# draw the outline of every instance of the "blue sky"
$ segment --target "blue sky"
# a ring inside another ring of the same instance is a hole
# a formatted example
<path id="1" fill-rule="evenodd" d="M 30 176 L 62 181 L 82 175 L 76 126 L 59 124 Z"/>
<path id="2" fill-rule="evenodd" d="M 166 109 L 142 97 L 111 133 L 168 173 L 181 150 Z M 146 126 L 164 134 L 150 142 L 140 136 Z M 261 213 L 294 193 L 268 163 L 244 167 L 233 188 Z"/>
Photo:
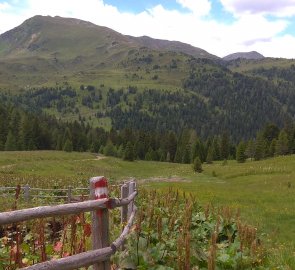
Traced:
<path id="1" fill-rule="evenodd" d="M 152 0 L 146 1 L 132 0 L 24 0 L 0 0 L 0 34 L 19 25 L 25 20 L 35 15 L 44 15 L 70 17 L 78 18 L 111 28 L 121 33 L 136 36 L 146 35 L 156 38 L 181 41 L 206 50 L 211 53 L 221 57 L 234 52 L 255 50 L 266 56 L 277 57 L 295 58 L 295 0 Z"/>
<path id="2" fill-rule="evenodd" d="M 109 4 L 117 7 L 120 11 L 125 12 L 142 12 L 142 11 L 150 9 L 155 6 L 160 4 L 164 6 L 168 9 L 177 9 L 181 8 L 181 5 L 175 1 L 167 0 L 161 0 L 163 1 L 157 0 L 144 1 L 134 0 L 129 1 L 119 0 L 110 0 L 106 1 L 103 1 L 107 4 Z"/>

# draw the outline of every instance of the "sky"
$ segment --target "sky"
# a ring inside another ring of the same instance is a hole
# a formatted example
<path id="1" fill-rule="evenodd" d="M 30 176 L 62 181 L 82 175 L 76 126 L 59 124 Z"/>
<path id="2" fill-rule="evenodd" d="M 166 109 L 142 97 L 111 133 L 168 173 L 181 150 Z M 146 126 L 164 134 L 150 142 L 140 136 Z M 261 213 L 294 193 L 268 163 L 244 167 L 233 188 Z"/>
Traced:
<path id="1" fill-rule="evenodd" d="M 220 57 L 236 52 L 257 51 L 267 57 L 295 58 L 295 0 L 148 0 L 144 1 L 138 0 L 18 0 L 0 0 L 0 34 L 17 26 L 27 19 L 35 15 L 43 15 L 71 17 L 89 21 L 95 24 L 108 27 L 121 33 L 136 36 L 149 36 L 154 38 L 180 41 L 203 49 Z"/>

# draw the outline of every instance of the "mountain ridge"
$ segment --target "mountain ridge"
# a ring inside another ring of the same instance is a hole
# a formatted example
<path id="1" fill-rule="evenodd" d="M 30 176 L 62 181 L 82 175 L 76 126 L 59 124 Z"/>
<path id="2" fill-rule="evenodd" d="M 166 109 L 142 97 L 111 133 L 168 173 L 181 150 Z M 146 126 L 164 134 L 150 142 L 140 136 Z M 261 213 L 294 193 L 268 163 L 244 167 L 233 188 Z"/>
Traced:
<path id="1" fill-rule="evenodd" d="M 73 26 L 76 31 L 76 46 L 79 46 L 84 37 L 91 41 L 93 47 L 87 46 L 84 48 L 79 47 L 84 54 L 87 48 L 92 49 L 100 48 L 104 45 L 117 45 L 126 46 L 132 48 L 137 48 L 144 46 L 150 49 L 155 49 L 159 50 L 181 52 L 189 54 L 195 57 L 218 59 L 218 57 L 211 54 L 204 50 L 182 42 L 154 39 L 150 37 L 134 37 L 121 34 L 107 27 L 99 26 L 89 22 L 73 18 L 54 17 L 37 15 L 27 20 L 19 26 L 12 29 L 0 35 L 0 58 L 32 55 L 32 52 L 38 50 L 43 53 L 48 52 L 55 53 L 58 49 L 57 44 L 51 44 L 51 48 L 47 42 L 52 38 L 58 38 L 62 40 L 68 45 L 70 38 L 74 39 L 73 34 Z M 94 37 L 98 40 L 95 48 L 94 46 Z M 48 38 L 42 36 L 42 30 Z M 60 42 L 60 49 L 62 49 L 63 44 Z M 71 44 L 72 49 L 76 48 Z M 56 31 L 56 36 L 53 35 Z M 78 38 L 82 39 L 79 42 Z M 91 53 L 94 54 L 95 50 Z"/>
<path id="2" fill-rule="evenodd" d="M 238 52 L 230 54 L 222 58 L 223 60 L 228 61 L 239 59 L 257 60 L 264 59 L 265 57 L 261 54 L 256 51 L 252 51 L 248 52 Z"/>

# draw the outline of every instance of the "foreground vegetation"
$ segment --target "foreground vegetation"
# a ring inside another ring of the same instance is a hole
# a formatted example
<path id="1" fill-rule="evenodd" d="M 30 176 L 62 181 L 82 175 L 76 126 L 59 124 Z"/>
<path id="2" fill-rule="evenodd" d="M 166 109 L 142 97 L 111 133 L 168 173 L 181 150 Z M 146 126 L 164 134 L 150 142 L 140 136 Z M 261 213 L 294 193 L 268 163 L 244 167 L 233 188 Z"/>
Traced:
<path id="1" fill-rule="evenodd" d="M 104 175 L 114 182 L 131 177 L 135 177 L 139 180 L 140 186 L 160 190 L 177 189 L 194 194 L 201 205 L 213 204 L 215 207 L 226 206 L 241 210 L 241 218 L 258 228 L 258 233 L 265 246 L 273 248 L 274 260 L 273 265 L 281 264 L 290 269 L 294 268 L 294 245 L 295 233 L 293 224 L 294 216 L 294 190 L 295 186 L 294 177 L 295 160 L 294 156 L 286 156 L 254 162 L 248 160 L 244 163 L 237 163 L 236 161 L 218 162 L 211 164 L 203 164 L 203 174 L 197 174 L 193 172 L 191 165 L 160 162 L 142 161 L 128 162 L 113 158 L 104 158 L 99 160 L 95 155 L 87 153 L 71 153 L 47 151 L 39 152 L 0 152 L 0 182 L 2 186 L 14 186 L 18 184 L 22 185 L 27 183 L 35 187 L 51 187 L 55 184 L 62 188 L 68 185 L 87 187 L 89 178 L 95 175 Z"/>
<path id="2" fill-rule="evenodd" d="M 207 269 L 248 269 L 253 268 L 266 269 L 262 266 L 267 262 L 267 254 L 258 237 L 256 228 L 242 223 L 239 218 L 239 214 L 232 211 L 228 208 L 215 208 L 208 205 L 205 209 L 199 206 L 195 197 L 170 190 L 163 192 L 158 192 L 141 190 L 141 193 L 138 204 L 140 205 L 136 226 L 129 238 L 127 249 L 123 252 L 115 256 L 121 268 L 126 269 Z"/>

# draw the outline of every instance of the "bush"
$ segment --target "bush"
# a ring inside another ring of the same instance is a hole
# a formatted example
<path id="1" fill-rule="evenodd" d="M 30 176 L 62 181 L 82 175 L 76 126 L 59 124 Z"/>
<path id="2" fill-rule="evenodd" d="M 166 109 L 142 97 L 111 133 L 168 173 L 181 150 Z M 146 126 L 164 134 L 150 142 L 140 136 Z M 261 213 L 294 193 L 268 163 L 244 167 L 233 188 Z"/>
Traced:
<path id="1" fill-rule="evenodd" d="M 197 157 L 194 159 L 193 166 L 193 170 L 196 172 L 201 173 L 203 171 L 202 167 L 202 163 L 199 157 Z"/>

